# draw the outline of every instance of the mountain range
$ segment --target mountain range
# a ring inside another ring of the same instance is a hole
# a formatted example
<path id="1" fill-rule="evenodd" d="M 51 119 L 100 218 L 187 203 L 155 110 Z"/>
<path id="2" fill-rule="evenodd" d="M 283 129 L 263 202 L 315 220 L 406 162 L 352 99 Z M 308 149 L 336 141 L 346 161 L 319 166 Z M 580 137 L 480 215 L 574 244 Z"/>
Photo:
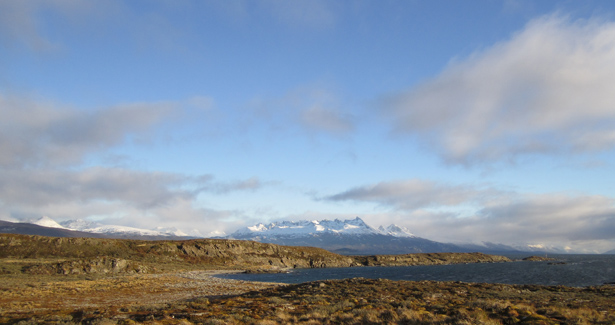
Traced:
<path id="1" fill-rule="evenodd" d="M 406 228 L 393 224 L 386 227 L 382 226 L 376 229 L 366 224 L 360 217 L 348 220 L 283 221 L 266 224 L 261 223 L 253 226 L 243 228 L 223 238 L 230 239 L 250 240 L 267 243 L 294 246 L 310 246 L 322 248 L 334 252 L 347 255 L 403 254 L 414 253 L 455 252 L 482 251 L 493 253 L 491 248 L 485 247 L 481 250 L 476 250 L 477 247 L 467 247 L 446 243 L 442 243 L 418 237 L 414 235 Z M 503 250 L 509 252 L 515 252 L 514 248 L 497 247 L 496 251 Z"/>
<path id="2" fill-rule="evenodd" d="M 42 217 L 38 219 L 23 223 L 0 221 L 0 233 L 12 233 L 58 237 L 89 237 L 158 240 L 201 238 L 206 237 L 228 239 L 247 240 L 291 246 L 308 246 L 317 247 L 345 255 L 367 255 L 447 252 L 480 252 L 492 254 L 504 254 L 533 252 L 566 253 L 565 251 L 541 246 L 511 246 L 493 243 L 469 244 L 455 244 L 438 242 L 416 236 L 404 227 L 393 224 L 376 228 L 369 226 L 360 218 L 345 220 L 282 221 L 266 224 L 261 223 L 240 229 L 227 236 L 223 234 L 206 236 L 190 236 L 178 229 L 157 227 L 152 229 L 145 229 L 123 226 L 109 225 L 83 220 L 71 220 L 58 222 L 48 217 Z"/>
<path id="3" fill-rule="evenodd" d="M 162 239 L 187 239 L 196 237 L 190 236 L 175 228 L 164 228 L 160 227 L 153 229 L 144 229 L 124 226 L 108 225 L 82 220 L 81 219 L 64 221 L 59 223 L 51 218 L 45 216 L 38 219 L 25 222 L 18 223 L 6 221 L 0 221 L 0 233 L 10 233 L 56 237 L 83 237 L 106 238 L 159 240 Z"/>

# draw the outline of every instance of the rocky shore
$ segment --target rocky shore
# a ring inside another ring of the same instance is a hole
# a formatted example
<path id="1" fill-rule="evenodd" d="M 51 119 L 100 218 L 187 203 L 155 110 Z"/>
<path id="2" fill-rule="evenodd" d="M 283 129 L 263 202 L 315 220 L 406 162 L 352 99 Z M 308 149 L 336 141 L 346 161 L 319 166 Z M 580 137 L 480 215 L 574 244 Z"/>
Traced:
<path id="1" fill-rule="evenodd" d="M 507 257 L 475 253 L 442 253 L 360 256 L 344 256 L 314 247 L 294 247 L 248 241 L 205 239 L 181 241 L 150 241 L 86 238 L 60 238 L 20 235 L 0 234 L 0 259 L 17 258 L 23 261 L 20 272 L 36 275 L 71 274 L 159 273 L 169 269 L 173 270 L 179 267 L 186 269 L 241 269 L 256 272 L 272 272 L 295 268 L 351 267 L 365 266 L 390 266 L 477 263 L 510 262 Z M 5 268 L 3 272 L 11 272 L 4 266 L 0 266 Z"/>
<path id="2" fill-rule="evenodd" d="M 483 254 L 484 253 L 426 253 L 424 254 L 385 255 L 363 256 L 358 256 L 354 257 L 355 261 L 365 266 L 404 266 L 427 265 L 464 264 L 473 263 L 489 263 L 512 262 L 509 258 L 503 256 Z"/>
<path id="3" fill-rule="evenodd" d="M 276 272 L 291 268 L 385 266 L 509 262 L 505 257 L 474 253 L 449 253 L 361 256 L 343 256 L 312 247 L 291 247 L 243 241 L 215 240 L 168 241 L 146 241 L 79 238 L 56 238 L 14 235 L 0 235 L 0 324 L 317 324 L 615 324 L 615 287 L 611 285 L 586 288 L 547 287 L 424 281 L 418 282 L 360 279 L 321 281 L 292 285 L 249 282 L 218 278 L 213 276 L 225 272 Z"/>
<path id="4" fill-rule="evenodd" d="M 95 280 L 66 281 L 31 283 L 19 288 L 10 289 L 2 284 L 0 323 L 5 324 L 253 324 L 269 325 L 274 324 L 615 324 L 615 285 L 583 288 L 572 288 L 557 286 L 513 285 L 423 281 L 417 282 L 362 278 L 320 281 L 291 285 L 246 282 L 211 277 L 218 272 L 192 272 L 156 275 L 136 275 Z"/>

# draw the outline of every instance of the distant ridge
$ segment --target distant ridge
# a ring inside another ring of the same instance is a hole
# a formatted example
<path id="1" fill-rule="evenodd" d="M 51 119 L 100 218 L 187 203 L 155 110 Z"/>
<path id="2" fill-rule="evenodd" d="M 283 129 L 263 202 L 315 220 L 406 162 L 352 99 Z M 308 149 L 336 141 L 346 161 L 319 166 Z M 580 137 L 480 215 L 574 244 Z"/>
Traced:
<path id="1" fill-rule="evenodd" d="M 518 246 L 514 247 L 502 244 L 484 242 L 479 244 L 472 243 L 460 244 L 443 243 L 415 236 L 409 229 L 393 224 L 386 227 L 382 226 L 375 228 L 368 225 L 360 217 L 344 220 L 280 221 L 267 224 L 260 223 L 253 226 L 242 228 L 228 236 L 221 232 L 212 232 L 208 238 L 251 240 L 259 242 L 293 246 L 309 246 L 321 248 L 344 255 L 369 255 L 456 252 L 480 252 L 490 254 L 517 254 L 530 252 L 535 254 L 554 253 L 568 253 L 564 251 L 537 245 Z M 145 229 L 122 226 L 106 225 L 81 219 L 58 222 L 45 216 L 35 220 L 24 222 L 0 221 L 0 233 L 8 233 L 57 237 L 81 237 L 152 240 L 180 240 L 202 238 L 207 236 L 188 236 L 179 229 L 157 227 L 153 229 Z M 603 254 L 615 254 L 614 249 Z"/>
<path id="2" fill-rule="evenodd" d="M 346 220 L 320 220 L 282 221 L 266 224 L 260 223 L 253 226 L 245 227 L 227 236 L 218 238 L 250 240 L 266 243 L 293 246 L 311 246 L 321 248 L 344 255 L 375 255 L 398 254 L 455 252 L 478 252 L 490 254 L 517 254 L 530 252 L 541 253 L 542 251 L 533 247 L 519 248 L 501 244 L 490 243 L 474 244 L 455 244 L 438 242 L 416 236 L 407 228 L 393 224 L 388 226 L 371 227 L 360 218 L 356 218 Z"/>
<path id="3" fill-rule="evenodd" d="M 141 233 L 119 232 L 96 233 L 83 231 L 73 230 L 60 226 L 61 227 L 53 226 L 52 227 L 39 225 L 32 223 L 19 223 L 0 220 L 0 233 L 5 233 L 27 235 L 32 235 L 52 237 L 87 238 L 130 239 L 155 240 L 191 239 L 191 237 L 168 235 L 164 236 L 158 235 L 149 235 Z"/>
<path id="4" fill-rule="evenodd" d="M 149 229 L 144 229 L 124 226 L 108 225 L 104 225 L 99 223 L 86 221 L 84 220 L 78 219 L 76 220 L 70 220 L 59 223 L 61 226 L 68 229 L 92 233 L 109 234 L 120 234 L 142 236 L 165 236 L 188 237 L 188 235 L 181 231 L 175 228 L 165 228 L 159 227 L 153 230 Z"/>
<path id="5" fill-rule="evenodd" d="M 62 228 L 41 226 L 36 224 L 28 223 L 17 223 L 0 220 L 0 233 L 6 233 L 26 235 L 32 235 L 54 237 L 83 237 L 104 238 L 108 238 L 107 236 L 100 234 L 95 234 L 70 230 Z"/>
<path id="6" fill-rule="evenodd" d="M 54 228 L 67 229 L 61 225 L 54 220 L 46 216 L 44 216 L 40 218 L 40 219 L 32 221 L 31 223 L 37 225 L 45 227 Z"/>
<path id="7" fill-rule="evenodd" d="M 346 220 L 321 220 L 283 221 L 266 224 L 261 223 L 253 226 L 243 228 L 223 238 L 233 239 L 252 240 L 265 243 L 294 246 L 312 246 L 347 255 L 394 254 L 423 253 L 450 252 L 467 252 L 464 248 L 451 244 L 441 243 L 414 236 L 408 229 L 395 225 L 391 225 L 387 227 L 374 228 L 368 225 L 360 218 L 356 218 Z"/>
<path id="8" fill-rule="evenodd" d="M 299 237 L 308 235 L 321 234 L 358 235 L 386 235 L 396 237 L 416 237 L 406 228 L 392 224 L 387 227 L 380 226 L 378 230 L 366 224 L 361 218 L 357 217 L 353 219 L 343 220 L 338 219 L 332 220 L 325 219 L 320 221 L 316 220 L 309 221 L 305 220 L 299 221 L 286 221 L 274 222 L 266 225 L 262 223 L 252 226 L 243 228 L 238 230 L 229 236 L 234 238 L 259 235 L 266 236 L 294 236 Z"/>

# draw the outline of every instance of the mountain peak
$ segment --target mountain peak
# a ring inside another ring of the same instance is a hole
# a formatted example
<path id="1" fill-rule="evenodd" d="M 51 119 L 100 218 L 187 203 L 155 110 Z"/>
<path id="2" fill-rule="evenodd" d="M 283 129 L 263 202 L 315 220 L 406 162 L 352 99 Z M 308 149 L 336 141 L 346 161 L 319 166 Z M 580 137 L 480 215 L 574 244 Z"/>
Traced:
<path id="1" fill-rule="evenodd" d="M 378 229 L 382 234 L 389 235 L 396 237 L 415 237 L 407 228 L 393 224 L 392 224 L 387 227 L 380 226 Z"/>
<path id="2" fill-rule="evenodd" d="M 239 238 L 256 235 L 273 236 L 304 236 L 322 233 L 343 234 L 380 234 L 377 230 L 369 226 L 360 218 L 356 217 L 355 219 L 343 220 L 338 219 L 330 220 L 326 219 L 322 220 L 315 220 L 309 221 L 305 220 L 297 221 L 282 221 L 265 224 L 261 223 L 238 230 L 229 236 L 231 238 Z"/>
<path id="3" fill-rule="evenodd" d="M 67 229 L 61 225 L 51 218 L 47 216 L 44 216 L 36 220 L 29 222 L 30 223 L 41 226 L 45 227 L 54 228 Z"/>
<path id="4" fill-rule="evenodd" d="M 133 227 L 114 225 L 107 225 L 96 222 L 80 219 L 75 220 L 70 220 L 62 222 L 61 224 L 64 228 L 77 231 L 93 233 L 108 234 L 118 234 L 140 236 L 176 236 L 181 237 L 189 235 L 174 227 L 167 228 L 163 227 L 157 227 L 153 229 L 146 229 Z"/>

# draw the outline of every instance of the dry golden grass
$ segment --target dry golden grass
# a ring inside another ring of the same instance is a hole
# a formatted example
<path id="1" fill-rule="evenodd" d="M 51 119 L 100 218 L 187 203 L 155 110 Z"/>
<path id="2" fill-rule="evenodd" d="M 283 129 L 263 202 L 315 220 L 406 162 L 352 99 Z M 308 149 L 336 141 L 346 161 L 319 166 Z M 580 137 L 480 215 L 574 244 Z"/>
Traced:
<path id="1" fill-rule="evenodd" d="M 434 254 L 369 257 L 365 259 L 341 256 L 318 249 L 302 247 L 296 248 L 250 242 L 215 240 L 174 241 L 148 241 L 71 238 L 49 238 L 33 236 L 0 235 L 0 323 L 13 324 L 260 324 L 569 324 L 615 324 L 615 287 L 607 285 L 599 287 L 577 288 L 443 282 L 417 282 L 357 279 L 322 281 L 293 285 L 263 284 L 212 278 L 206 269 L 273 269 L 287 267 L 318 267 L 340 265 L 402 263 L 450 263 L 476 261 L 494 261 L 492 257 L 481 254 Z"/>

